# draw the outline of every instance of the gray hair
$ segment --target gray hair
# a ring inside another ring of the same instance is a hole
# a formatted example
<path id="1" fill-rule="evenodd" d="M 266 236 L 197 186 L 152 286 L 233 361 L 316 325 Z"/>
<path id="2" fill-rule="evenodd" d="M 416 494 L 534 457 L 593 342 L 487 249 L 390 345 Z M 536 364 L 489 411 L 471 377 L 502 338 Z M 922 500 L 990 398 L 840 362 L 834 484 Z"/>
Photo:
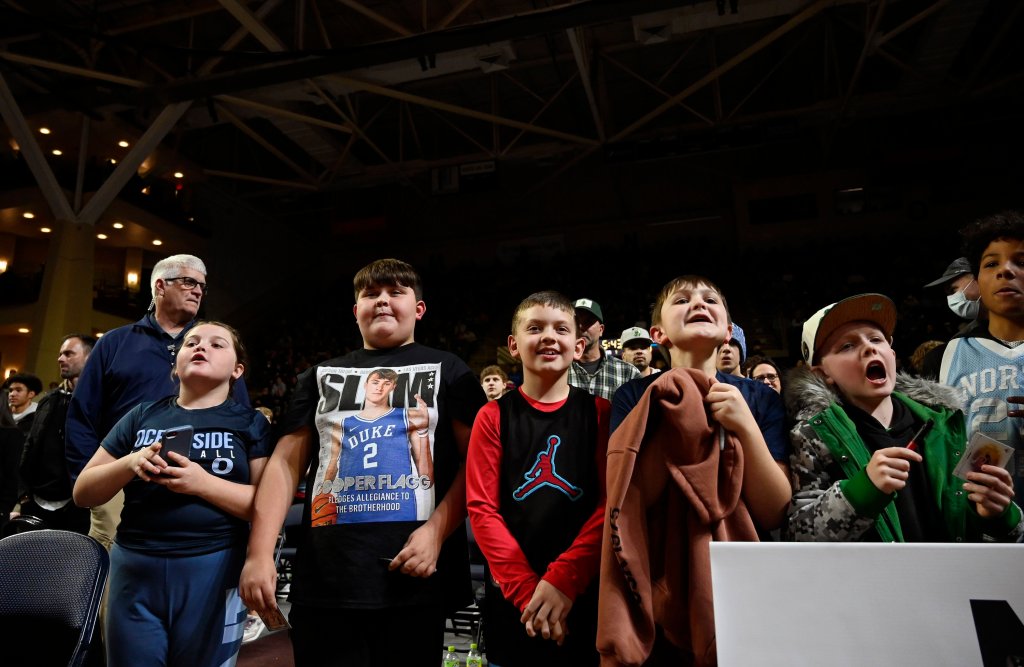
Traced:
<path id="1" fill-rule="evenodd" d="M 152 271 L 151 278 L 151 290 L 153 299 L 155 300 L 156 294 L 156 281 L 159 279 L 164 279 L 178 272 L 183 269 L 188 269 L 201 273 L 204 277 L 208 274 L 206 267 L 202 260 L 192 255 L 184 254 L 178 254 L 166 258 L 157 262 Z"/>

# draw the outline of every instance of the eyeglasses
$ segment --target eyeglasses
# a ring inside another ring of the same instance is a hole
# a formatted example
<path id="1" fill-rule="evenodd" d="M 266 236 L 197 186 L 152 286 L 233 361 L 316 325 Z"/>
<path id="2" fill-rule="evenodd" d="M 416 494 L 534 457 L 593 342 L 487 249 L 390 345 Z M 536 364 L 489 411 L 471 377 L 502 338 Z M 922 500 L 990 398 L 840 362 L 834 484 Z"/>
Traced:
<path id="1" fill-rule="evenodd" d="M 755 381 L 772 383 L 776 382 L 779 378 L 778 374 L 772 373 L 767 373 L 769 374 L 756 375 L 752 377 Z"/>
<path id="2" fill-rule="evenodd" d="M 203 295 L 207 294 L 208 290 L 207 283 L 198 281 L 190 277 L 180 276 L 178 277 L 172 277 L 162 279 L 167 283 L 176 281 L 180 281 L 180 287 L 184 290 L 193 290 L 198 286 L 201 290 Z"/>

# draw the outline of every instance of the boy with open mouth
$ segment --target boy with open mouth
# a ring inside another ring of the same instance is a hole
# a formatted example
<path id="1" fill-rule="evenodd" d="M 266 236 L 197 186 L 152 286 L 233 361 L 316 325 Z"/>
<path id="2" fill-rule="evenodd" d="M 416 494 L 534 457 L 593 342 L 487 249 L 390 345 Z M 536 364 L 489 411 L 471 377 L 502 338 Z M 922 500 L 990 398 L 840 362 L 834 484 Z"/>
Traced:
<path id="1" fill-rule="evenodd" d="M 891 345 L 897 317 L 893 302 L 881 294 L 861 294 L 822 308 L 803 325 L 802 354 L 810 369 L 793 375 L 787 386 L 787 403 L 799 422 L 791 433 L 793 452 L 790 464 L 795 493 L 785 533 L 789 539 L 805 541 L 869 541 L 904 542 L 1017 541 L 1024 531 L 1021 509 L 1014 502 L 1011 475 L 999 466 L 983 465 L 980 472 L 969 472 L 965 483 L 952 474 L 966 447 L 967 433 L 958 395 L 940 384 L 896 373 L 895 354 Z"/>

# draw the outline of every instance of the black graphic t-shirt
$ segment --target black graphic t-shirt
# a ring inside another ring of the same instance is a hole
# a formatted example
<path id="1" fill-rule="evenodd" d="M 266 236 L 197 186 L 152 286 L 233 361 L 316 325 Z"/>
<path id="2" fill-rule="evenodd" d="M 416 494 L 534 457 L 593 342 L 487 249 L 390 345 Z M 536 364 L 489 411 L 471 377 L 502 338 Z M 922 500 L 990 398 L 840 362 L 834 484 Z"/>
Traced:
<path id="1" fill-rule="evenodd" d="M 469 427 L 486 398 L 473 372 L 456 356 L 414 343 L 390 350 L 361 350 L 319 364 L 300 375 L 293 401 L 280 426 L 283 435 L 308 426 L 313 438 L 313 460 L 308 476 L 302 535 L 295 563 L 290 599 L 297 604 L 338 608 L 376 608 L 443 602 L 455 609 L 467 602 L 469 587 L 465 531 L 461 527 L 446 540 L 438 560 L 438 574 L 423 580 L 387 570 L 387 560 L 399 553 L 411 533 L 425 521 L 444 498 L 462 463 L 451 424 L 454 419 Z"/>
<path id="2" fill-rule="evenodd" d="M 246 484 L 250 482 L 249 460 L 268 457 L 272 446 L 269 424 L 263 415 L 230 399 L 216 407 L 190 410 L 179 407 L 174 396 L 154 402 L 141 404 L 127 413 L 103 440 L 102 447 L 114 457 L 119 458 L 160 440 L 164 430 L 181 426 L 193 426 L 194 432 L 189 458 L 208 472 L 231 482 Z M 125 503 L 115 541 L 122 547 L 156 555 L 173 556 L 197 555 L 212 552 L 245 542 L 248 535 L 248 523 L 195 496 L 173 492 L 157 484 L 136 477 L 124 487 Z"/>

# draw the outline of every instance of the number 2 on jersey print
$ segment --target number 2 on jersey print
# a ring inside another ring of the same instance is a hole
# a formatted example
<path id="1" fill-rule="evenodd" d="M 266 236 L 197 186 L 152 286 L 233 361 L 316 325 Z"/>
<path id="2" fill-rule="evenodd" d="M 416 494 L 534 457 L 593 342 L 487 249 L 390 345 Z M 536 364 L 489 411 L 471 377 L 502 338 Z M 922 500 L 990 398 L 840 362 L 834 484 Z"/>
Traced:
<path id="1" fill-rule="evenodd" d="M 373 460 L 377 454 L 377 443 L 371 442 L 364 445 L 363 469 L 376 468 L 379 463 Z"/>
<path id="2" fill-rule="evenodd" d="M 995 398 L 977 398 L 970 405 L 969 411 L 972 416 L 969 432 L 980 431 L 994 439 L 1006 442 L 1010 437 L 1007 419 L 1007 407 L 1003 400 Z M 1002 424 L 998 430 L 981 428 L 981 424 Z"/>

